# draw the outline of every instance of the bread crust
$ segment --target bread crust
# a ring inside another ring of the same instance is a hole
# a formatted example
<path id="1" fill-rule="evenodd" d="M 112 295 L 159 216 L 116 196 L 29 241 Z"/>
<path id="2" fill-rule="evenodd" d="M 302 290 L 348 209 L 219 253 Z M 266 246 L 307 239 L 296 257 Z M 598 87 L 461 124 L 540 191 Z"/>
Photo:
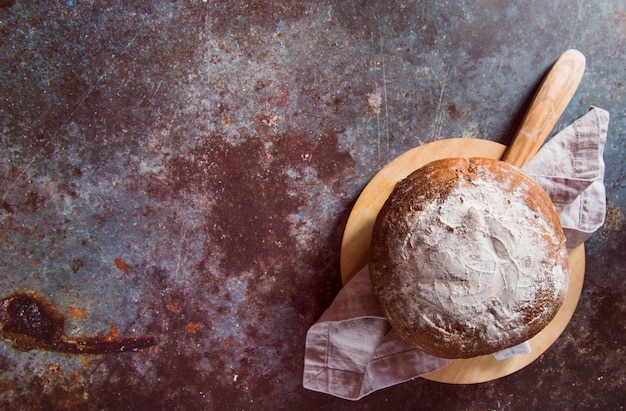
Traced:
<path id="1" fill-rule="evenodd" d="M 566 294 L 569 277 L 565 239 L 558 215 L 549 197 L 541 187 L 516 167 L 500 161 L 484 158 L 450 158 L 432 162 L 420 168 L 398 183 L 380 211 L 374 226 L 370 254 L 370 275 L 378 301 L 396 332 L 411 344 L 429 354 L 445 358 L 469 358 L 492 353 L 521 343 L 533 337 L 550 322 L 562 304 Z"/>

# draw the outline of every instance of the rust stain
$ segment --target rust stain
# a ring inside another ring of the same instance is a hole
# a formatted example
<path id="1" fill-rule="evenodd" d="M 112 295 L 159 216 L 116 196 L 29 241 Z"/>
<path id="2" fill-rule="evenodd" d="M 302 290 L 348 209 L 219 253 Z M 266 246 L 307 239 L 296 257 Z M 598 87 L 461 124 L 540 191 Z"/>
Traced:
<path id="1" fill-rule="evenodd" d="M 15 379 L 3 379 L 1 380 L 0 381 L 0 393 L 6 392 L 14 390 L 17 386 Z"/>
<path id="2" fill-rule="evenodd" d="M 29 351 L 35 349 L 68 353 L 93 354 L 128 352 L 136 352 L 144 348 L 148 348 L 158 343 L 155 337 L 140 337 L 120 338 L 116 328 L 112 327 L 109 335 L 105 337 L 69 337 L 64 334 L 65 322 L 65 317 L 58 312 L 55 306 L 49 303 L 31 290 L 10 295 L 0 301 L 0 336 L 20 351 Z"/>
<path id="3" fill-rule="evenodd" d="M 295 313 L 312 313 L 311 307 L 329 299 L 335 290 L 328 285 L 305 291 L 292 277 L 282 275 L 284 267 L 304 265 L 306 271 L 323 270 L 335 265 L 337 254 L 321 252 L 316 244 L 328 241 L 307 225 L 304 235 L 298 226 L 300 217 L 308 215 L 312 200 L 323 186 L 323 194 L 343 196 L 343 178 L 352 172 L 356 164 L 349 152 L 341 148 L 342 129 L 329 129 L 316 134 L 294 130 L 280 133 L 269 132 L 266 127 L 279 120 L 259 113 L 254 119 L 260 135 L 240 135 L 235 143 L 219 132 L 206 134 L 196 145 L 171 153 L 157 170 L 132 176 L 131 183 L 141 188 L 154 204 L 165 204 L 178 211 L 174 214 L 164 214 L 171 224 L 171 237 L 180 240 L 173 245 L 180 255 L 180 279 L 185 276 L 184 285 L 165 264 L 148 267 L 145 272 L 155 287 L 147 287 L 144 297 L 166 314 L 156 317 L 149 330 L 169 336 L 162 346 L 165 361 L 163 385 L 168 378 L 174 378 L 182 384 L 198 384 L 198 379 L 215 382 L 221 398 L 227 398 L 222 389 L 232 386 L 232 378 L 226 383 L 221 373 L 188 373 L 189 365 L 205 360 L 210 362 L 215 370 L 233 369 L 242 387 L 251 387 L 250 395 L 268 389 L 267 384 L 274 375 L 270 373 L 255 381 L 253 375 L 264 372 L 260 364 L 271 359 L 271 353 L 293 343 L 293 335 L 303 335 L 309 320 Z M 206 335 L 212 350 L 178 350 L 176 355 L 170 355 L 176 341 L 187 341 Z M 310 248 L 301 248 L 302 234 L 312 243 Z M 321 226 L 336 216 L 322 215 L 318 221 Z M 279 320 L 275 313 L 280 311 L 287 315 L 288 321 Z M 141 272 L 141 263 L 137 262 L 132 271 Z M 154 254 L 165 253 L 166 247 L 160 246 Z"/>
<path id="4" fill-rule="evenodd" d="M 76 274 L 83 266 L 84 264 L 82 260 L 77 258 L 72 260 L 71 267 L 72 272 Z"/>
<path id="5" fill-rule="evenodd" d="M 82 375 L 80 371 L 75 371 L 73 375 L 71 380 L 70 387 L 71 389 L 75 389 L 79 387 L 84 385 Z"/>
<path id="6" fill-rule="evenodd" d="M 181 310 L 180 307 L 176 301 L 175 301 L 172 300 L 167 302 L 166 307 L 168 310 L 176 314 L 180 314 Z"/>
<path id="7" fill-rule="evenodd" d="M 128 263 L 124 261 L 121 257 L 119 257 L 114 259 L 115 266 L 120 270 L 126 275 L 128 275 L 130 271 L 130 267 Z"/>
<path id="8" fill-rule="evenodd" d="M 447 111 L 451 119 L 458 119 L 467 114 L 469 112 L 466 110 L 460 110 L 457 108 L 455 103 L 451 103 L 447 105 Z"/>
<path id="9" fill-rule="evenodd" d="M 72 303 L 69 307 L 69 312 L 71 317 L 76 320 L 80 320 L 86 318 L 87 313 L 87 309 L 81 308 L 73 304 Z"/>
<path id="10" fill-rule="evenodd" d="M 225 347 L 229 347 L 233 345 L 234 341 L 234 338 L 231 334 L 224 339 L 223 346 Z"/>
<path id="11" fill-rule="evenodd" d="M 202 325 L 200 323 L 194 322 L 188 322 L 185 327 L 186 332 L 190 334 L 195 334 L 199 329 Z"/>
<path id="12" fill-rule="evenodd" d="M 116 326 L 111 324 L 109 332 L 105 338 L 108 341 L 112 341 L 120 338 L 120 335 L 118 330 Z"/>
<path id="13" fill-rule="evenodd" d="M 261 142 L 252 138 L 236 146 L 224 146 L 215 153 L 213 167 L 219 167 L 212 175 L 221 176 L 215 179 L 193 182 L 207 174 L 196 169 L 187 187 L 202 188 L 202 184 L 221 199 L 212 210 L 212 221 L 207 221 L 207 230 L 225 252 L 221 265 L 225 270 L 239 272 L 256 268 L 275 258 L 281 258 L 286 250 L 295 248 L 295 240 L 286 221 L 289 215 L 306 206 L 306 195 L 293 194 L 289 189 L 289 182 L 284 170 L 290 167 L 300 169 L 312 167 L 321 181 L 333 186 L 339 177 L 355 165 L 349 153 L 339 151 L 337 133 L 324 133 L 313 141 L 298 135 L 288 135 L 278 136 L 271 149 L 266 148 Z M 187 175 L 198 166 L 179 159 L 172 164 L 178 175 Z M 302 157 L 308 153 L 308 161 L 304 162 Z M 207 257 L 212 256 L 207 248 Z"/>

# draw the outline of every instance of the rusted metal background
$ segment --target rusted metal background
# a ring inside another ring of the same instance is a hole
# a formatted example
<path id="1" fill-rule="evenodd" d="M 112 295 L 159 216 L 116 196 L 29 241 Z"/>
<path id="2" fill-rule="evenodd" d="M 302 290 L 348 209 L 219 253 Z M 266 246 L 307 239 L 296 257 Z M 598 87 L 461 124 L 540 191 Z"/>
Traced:
<path id="1" fill-rule="evenodd" d="M 617 409 L 624 406 L 624 288 L 625 100 L 626 3 L 620 0 L 588 2 L 554 1 L 320 1 L 86 1 L 76 0 L 40 2 L 0 1 L 0 299 L 20 291 L 34 292 L 65 317 L 63 333 L 70 338 L 93 336 L 109 339 L 150 335 L 159 341 L 151 348 L 116 354 L 69 354 L 36 349 L 21 352 L 6 341 L 0 343 L 0 409 L 217 409 L 579 409 L 584 408 Z M 353 202 L 370 178 L 387 162 L 414 146 L 448 137 L 476 137 L 508 144 L 537 84 L 555 59 L 568 48 L 579 48 L 588 58 L 583 83 L 554 131 L 583 115 L 592 104 L 612 113 L 605 158 L 608 211 L 606 226 L 587 243 L 587 270 L 582 298 L 572 321 L 558 342 L 533 364 L 510 377 L 484 384 L 457 387 L 419 379 L 375 393 L 355 404 L 301 388 L 305 333 L 340 290 L 339 253 L 342 231 Z"/>

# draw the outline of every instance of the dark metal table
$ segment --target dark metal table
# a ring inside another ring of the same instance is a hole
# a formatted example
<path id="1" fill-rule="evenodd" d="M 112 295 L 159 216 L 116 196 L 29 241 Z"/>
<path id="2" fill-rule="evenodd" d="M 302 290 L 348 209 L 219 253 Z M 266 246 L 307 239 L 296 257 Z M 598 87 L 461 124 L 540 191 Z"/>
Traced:
<path id="1" fill-rule="evenodd" d="M 626 3 L 622 0 L 589 2 L 437 1 L 322 1 L 313 3 L 289 1 L 80 1 L 31 2 L 0 1 L 0 183 L 0 282 L 1 298 L 24 289 L 37 294 L 66 318 L 63 331 L 70 339 L 84 334 L 110 340 L 120 337 L 155 336 L 159 343 L 136 353 L 76 354 L 38 350 L 22 351 L 0 343 L 0 409 L 46 409 L 405 409 L 622 409 L 624 404 L 625 237 L 625 101 Z M 568 48 L 577 48 L 588 57 L 583 83 L 554 131 L 583 115 L 592 104 L 612 113 L 606 153 L 607 224 L 587 242 L 587 269 L 581 302 L 562 338 L 533 364 L 508 377 L 481 385 L 453 386 L 420 379 L 381 391 L 355 403 L 304 390 L 301 385 L 305 333 L 340 290 L 339 249 L 347 215 L 360 191 L 381 166 L 411 147 L 449 137 L 475 137 L 508 144 L 540 79 L 556 58 Z"/>

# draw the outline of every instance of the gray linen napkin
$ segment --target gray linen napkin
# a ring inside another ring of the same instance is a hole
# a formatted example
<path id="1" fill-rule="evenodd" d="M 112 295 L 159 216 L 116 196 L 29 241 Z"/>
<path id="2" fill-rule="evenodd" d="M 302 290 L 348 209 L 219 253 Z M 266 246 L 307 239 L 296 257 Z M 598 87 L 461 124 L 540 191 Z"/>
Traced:
<path id="1" fill-rule="evenodd" d="M 573 123 L 547 142 L 534 157 L 521 169 L 540 184 L 549 195 L 559 213 L 567 241 L 567 247 L 571 250 L 585 241 L 603 224 L 606 210 L 605 190 L 603 181 L 604 169 L 603 153 L 606 140 L 609 120 L 609 112 L 593 106 L 588 113 Z"/>
<path id="2" fill-rule="evenodd" d="M 369 270 L 366 266 L 340 290 L 334 301 L 307 333 L 305 353 L 303 384 L 304 388 L 329 394 L 346 399 L 357 400 L 377 390 L 405 382 L 449 364 L 450 360 L 434 357 L 416 349 L 399 337 L 391 327 L 377 303 L 369 277 Z M 589 112 L 548 141 L 531 161 L 524 166 L 523 170 L 538 182 L 550 196 L 559 213 L 566 237 L 568 249 L 573 249 L 584 241 L 603 224 L 606 210 L 603 179 L 604 173 L 603 151 L 606 140 L 609 116 L 605 110 L 592 107 Z M 529 344 L 523 344 L 496 354 L 497 359 L 528 351 Z"/>

